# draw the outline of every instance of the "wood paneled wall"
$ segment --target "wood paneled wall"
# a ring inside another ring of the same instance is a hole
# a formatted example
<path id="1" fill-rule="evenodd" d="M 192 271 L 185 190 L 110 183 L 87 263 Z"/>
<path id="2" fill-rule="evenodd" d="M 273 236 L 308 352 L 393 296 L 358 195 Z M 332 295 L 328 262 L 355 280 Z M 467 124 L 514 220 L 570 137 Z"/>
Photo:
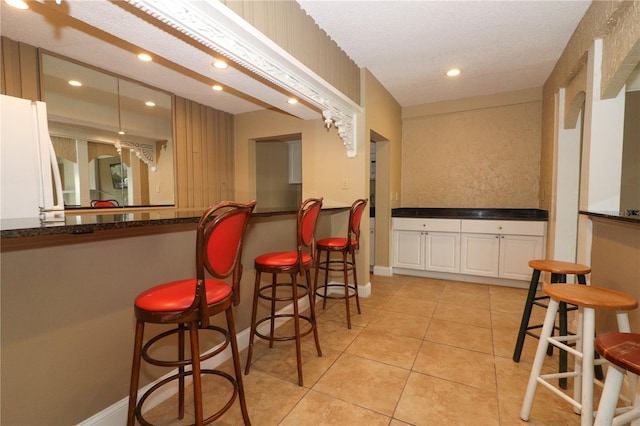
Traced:
<path id="1" fill-rule="evenodd" d="M 3 37 L 1 38 L 0 67 L 0 93 L 11 96 L 34 100 L 39 100 L 39 65 L 37 49 L 35 47 L 21 43 Z"/>
<path id="2" fill-rule="evenodd" d="M 176 205 L 181 208 L 202 207 L 210 205 L 220 201 L 233 199 L 234 191 L 233 115 L 208 107 L 180 97 L 176 97 L 174 108 L 174 126 L 176 165 Z"/>
<path id="3" fill-rule="evenodd" d="M 360 70 L 356 63 L 317 25 L 313 19 L 302 10 L 296 1 L 280 1 L 222 0 L 225 5 L 329 83 L 356 103 L 360 105 Z"/>

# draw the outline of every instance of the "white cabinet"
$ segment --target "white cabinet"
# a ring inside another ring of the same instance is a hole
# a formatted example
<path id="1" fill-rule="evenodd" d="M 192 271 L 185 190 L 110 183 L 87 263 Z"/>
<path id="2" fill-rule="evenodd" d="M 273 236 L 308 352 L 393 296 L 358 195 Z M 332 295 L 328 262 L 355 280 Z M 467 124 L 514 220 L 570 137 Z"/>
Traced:
<path id="1" fill-rule="evenodd" d="M 521 280 L 529 280 L 532 272 L 528 265 L 529 260 L 542 257 L 544 249 L 544 239 L 546 223 L 542 222 L 475 220 L 462 220 L 461 265 L 461 273 Z"/>
<path id="2" fill-rule="evenodd" d="M 460 246 L 460 220 L 432 219 L 409 219 L 399 218 L 393 220 L 393 266 L 401 268 L 419 269 L 423 270 L 454 273 L 459 272 Z"/>
<path id="3" fill-rule="evenodd" d="M 529 260 L 544 257 L 544 240 L 546 232 L 546 221 L 480 220 L 393 218 L 393 264 L 395 268 L 489 277 L 528 281 L 532 273 L 528 265 Z"/>
<path id="4" fill-rule="evenodd" d="M 301 141 L 294 141 L 292 142 L 288 142 L 288 154 L 289 160 L 288 164 L 289 168 L 289 184 L 302 184 L 302 165 L 301 156 L 302 152 L 301 147 Z"/>

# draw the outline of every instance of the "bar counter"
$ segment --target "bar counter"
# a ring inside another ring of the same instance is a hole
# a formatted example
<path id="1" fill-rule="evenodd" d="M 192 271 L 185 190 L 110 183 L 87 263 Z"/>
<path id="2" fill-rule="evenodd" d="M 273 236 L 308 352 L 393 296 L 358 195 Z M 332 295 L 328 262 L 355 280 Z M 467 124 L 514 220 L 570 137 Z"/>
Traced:
<path id="1" fill-rule="evenodd" d="M 613 211 L 580 211 L 580 214 L 589 217 L 592 226 L 591 265 L 592 272 L 590 279 L 591 284 L 613 289 L 629 294 L 640 301 L 640 218 L 636 209 L 621 212 Z M 596 316 L 598 333 L 617 330 L 615 316 L 608 312 L 599 312 Z M 632 331 L 636 332 L 640 331 L 640 310 L 637 309 L 629 313 L 629 317 Z"/>
<path id="2" fill-rule="evenodd" d="M 0 265 L 2 376 L 2 391 L 22 396 L 20 410 L 26 413 L 44 399 L 50 400 L 56 409 L 46 413 L 50 424 L 76 424 L 117 404 L 126 404 L 133 346 L 135 321 L 133 306 L 135 297 L 142 291 L 161 283 L 195 276 L 195 228 L 203 209 L 189 212 L 176 210 L 116 211 L 100 210 L 97 214 L 68 212 L 63 224 L 44 227 L 13 223 L 14 229 L 2 229 Z M 253 266 L 255 257 L 270 251 L 296 250 L 296 211 L 259 211 L 250 219 L 242 252 L 243 272 L 240 287 L 240 303 L 233 309 L 241 344 L 246 346 L 251 313 L 255 275 Z M 315 235 L 319 238 L 345 233 L 350 208 L 330 205 L 322 210 Z M 140 379 L 143 386 L 167 373 L 167 369 L 151 368 Z M 369 282 L 365 250 L 360 249 L 362 275 L 359 280 L 364 285 Z M 208 340 L 201 348 L 207 350 L 215 343 Z M 68 418 L 70 411 L 76 417 L 73 422 L 60 420 Z M 261 305 L 259 315 L 263 315 L 269 307 Z M 33 386 L 32 377 L 37 377 L 37 386 Z M 118 419 L 109 424 L 125 424 Z"/>
<path id="3" fill-rule="evenodd" d="M 64 217 L 57 221 L 53 220 L 44 223 L 38 218 L 12 219 L 1 219 L 0 224 L 0 239 L 5 240 L 28 237 L 39 237 L 66 234 L 78 235 L 83 234 L 90 234 L 98 231 L 187 224 L 198 222 L 205 208 L 197 209 L 169 209 L 165 208 L 145 209 L 104 208 L 79 211 L 70 210 L 65 213 Z M 297 213 L 295 209 L 262 209 L 258 207 L 254 210 L 252 217 L 257 218 L 265 218 L 293 214 Z M 348 209 L 348 206 L 334 206 L 330 207 L 323 207 L 323 211 L 337 212 Z"/>

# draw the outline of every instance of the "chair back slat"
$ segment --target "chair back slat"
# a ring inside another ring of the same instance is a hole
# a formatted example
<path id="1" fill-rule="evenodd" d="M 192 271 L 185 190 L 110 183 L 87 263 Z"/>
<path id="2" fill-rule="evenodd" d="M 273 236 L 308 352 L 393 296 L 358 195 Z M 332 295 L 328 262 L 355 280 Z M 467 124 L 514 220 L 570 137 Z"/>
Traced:
<path id="1" fill-rule="evenodd" d="M 352 245 L 352 241 L 355 240 L 356 244 L 352 249 L 359 249 L 360 227 L 361 219 L 368 201 L 367 199 L 357 199 L 352 205 L 350 212 L 349 219 L 348 244 Z"/>
<path id="2" fill-rule="evenodd" d="M 232 283 L 235 305 L 239 303 L 240 282 L 242 270 L 241 259 L 244 238 L 250 217 L 256 204 L 255 200 L 245 204 L 227 201 L 216 204 L 203 213 L 198 225 L 196 239 L 196 271 L 198 283 L 192 307 L 200 307 L 203 314 L 206 310 L 205 270 L 213 277 L 217 279 L 223 279 L 233 275 Z"/>

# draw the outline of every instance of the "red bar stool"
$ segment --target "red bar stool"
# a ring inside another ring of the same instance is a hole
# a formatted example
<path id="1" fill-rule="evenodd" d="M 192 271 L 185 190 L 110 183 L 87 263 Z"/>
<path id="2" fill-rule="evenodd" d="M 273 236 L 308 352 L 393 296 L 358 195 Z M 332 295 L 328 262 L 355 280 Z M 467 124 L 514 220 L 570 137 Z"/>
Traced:
<path id="1" fill-rule="evenodd" d="M 298 376 L 298 385 L 303 386 L 301 347 L 301 338 L 313 332 L 318 356 L 322 356 L 316 325 L 314 292 L 310 271 L 315 265 L 314 253 L 315 249 L 315 230 L 318 218 L 322 205 L 322 199 L 307 199 L 301 205 L 297 213 L 297 247 L 296 251 L 274 252 L 256 256 L 255 263 L 256 274 L 251 323 L 251 330 L 245 374 L 249 375 L 255 336 L 269 341 L 269 348 L 273 347 L 273 341 L 286 341 L 295 340 Z M 281 318 L 294 319 L 294 334 L 286 336 L 276 336 L 275 331 L 276 320 Z M 268 301 L 270 305 L 270 314 L 258 320 L 257 315 L 259 298 Z M 276 313 L 276 302 L 292 303 L 294 313 Z M 309 309 L 309 316 L 299 314 L 299 303 L 308 297 Z M 261 273 L 272 274 L 271 284 L 261 285 Z M 269 322 L 269 335 L 262 333 L 258 328 L 264 322 Z M 290 282 L 277 282 L 278 274 L 289 274 Z M 300 326 L 301 319 L 309 325 L 308 329 L 301 331 Z M 306 282 L 298 282 L 297 275 L 306 275 Z"/>
<path id="2" fill-rule="evenodd" d="M 600 400 L 595 422 L 595 426 L 614 425 L 622 425 L 630 422 L 634 425 L 639 424 L 640 414 L 640 388 L 638 388 L 638 377 L 640 373 L 640 334 L 634 333 L 619 333 L 613 332 L 598 336 L 595 341 L 596 351 L 601 354 L 603 358 L 610 362 L 603 391 Z M 635 396 L 632 405 L 616 410 L 625 374 L 628 373 L 630 387 Z"/>
<path id="3" fill-rule="evenodd" d="M 587 426 L 593 424 L 593 406 L 594 362 L 595 310 L 615 311 L 619 332 L 629 332 L 629 323 L 627 311 L 637 309 L 638 301 L 631 296 L 615 290 L 590 285 L 568 284 L 545 285 L 543 290 L 550 298 L 530 376 L 520 414 L 521 420 L 528 421 L 538 383 L 542 385 L 566 401 L 572 404 L 577 412 L 581 414 L 581 426 Z M 574 355 L 575 360 L 574 371 L 546 374 L 541 374 L 547 348 L 549 343 Z M 553 336 L 552 334 L 557 313 L 561 302 L 578 306 L 578 327 L 575 335 Z M 573 396 L 569 396 L 551 384 L 550 380 L 574 377 L 574 389 Z M 575 341 L 575 348 L 568 345 L 569 341 Z"/>
<path id="4" fill-rule="evenodd" d="M 323 309 L 326 309 L 326 299 L 344 299 L 346 306 L 347 325 L 351 330 L 350 307 L 349 299 L 355 297 L 358 314 L 361 313 L 359 301 L 356 264 L 355 251 L 359 249 L 360 227 L 361 218 L 368 201 L 364 199 L 358 199 L 352 204 L 349 216 L 347 237 L 336 237 L 320 239 L 316 245 L 318 263 L 315 274 L 315 281 L 316 295 L 323 297 Z M 328 283 L 330 271 L 343 271 L 343 283 Z M 318 288 L 318 276 L 319 270 L 323 270 L 325 276 L 324 285 Z M 331 287 L 341 287 L 344 292 L 326 292 Z M 331 253 L 338 253 L 342 255 L 341 259 L 331 259 Z M 349 285 L 348 278 L 349 272 L 353 272 L 353 285 Z M 322 253 L 326 253 L 326 259 L 322 260 Z"/>
<path id="5" fill-rule="evenodd" d="M 250 216 L 255 206 L 255 201 L 246 204 L 223 202 L 205 211 L 198 224 L 196 236 L 196 278 L 170 282 L 153 287 L 138 295 L 134 304 L 135 315 L 137 319 L 129 399 L 127 425 L 133 426 L 136 419 L 143 425 L 149 425 L 142 415 L 142 407 L 151 394 L 165 385 L 177 379 L 179 387 L 178 419 L 184 418 L 185 378 L 191 375 L 193 388 L 195 425 L 206 425 L 222 416 L 238 397 L 245 425 L 250 424 L 245 398 L 232 309 L 232 304 L 239 304 L 239 289 L 242 267 L 240 263 L 244 236 Z M 202 394 L 202 374 L 211 374 L 228 380 L 233 386 L 233 393 L 223 407 L 208 417 L 204 418 Z M 137 400 L 139 376 L 142 359 L 153 365 L 176 368 L 178 372 L 154 385 Z M 235 372 L 235 378 L 225 372 L 213 369 L 201 369 L 201 363 L 224 351 L 230 344 Z M 168 343 L 165 338 L 176 335 L 178 339 L 178 360 L 163 360 L 151 357 L 151 349 Z M 212 331 L 220 334 L 225 340 L 211 352 L 200 356 L 199 334 L 201 330 Z M 145 323 L 176 325 L 174 327 L 152 338 L 143 345 Z M 210 324 L 210 317 L 225 312 L 228 329 Z M 192 357 L 185 360 L 185 331 L 189 334 L 190 352 Z M 221 280 L 233 275 L 231 286 Z M 212 277 L 205 279 L 205 268 Z"/>

